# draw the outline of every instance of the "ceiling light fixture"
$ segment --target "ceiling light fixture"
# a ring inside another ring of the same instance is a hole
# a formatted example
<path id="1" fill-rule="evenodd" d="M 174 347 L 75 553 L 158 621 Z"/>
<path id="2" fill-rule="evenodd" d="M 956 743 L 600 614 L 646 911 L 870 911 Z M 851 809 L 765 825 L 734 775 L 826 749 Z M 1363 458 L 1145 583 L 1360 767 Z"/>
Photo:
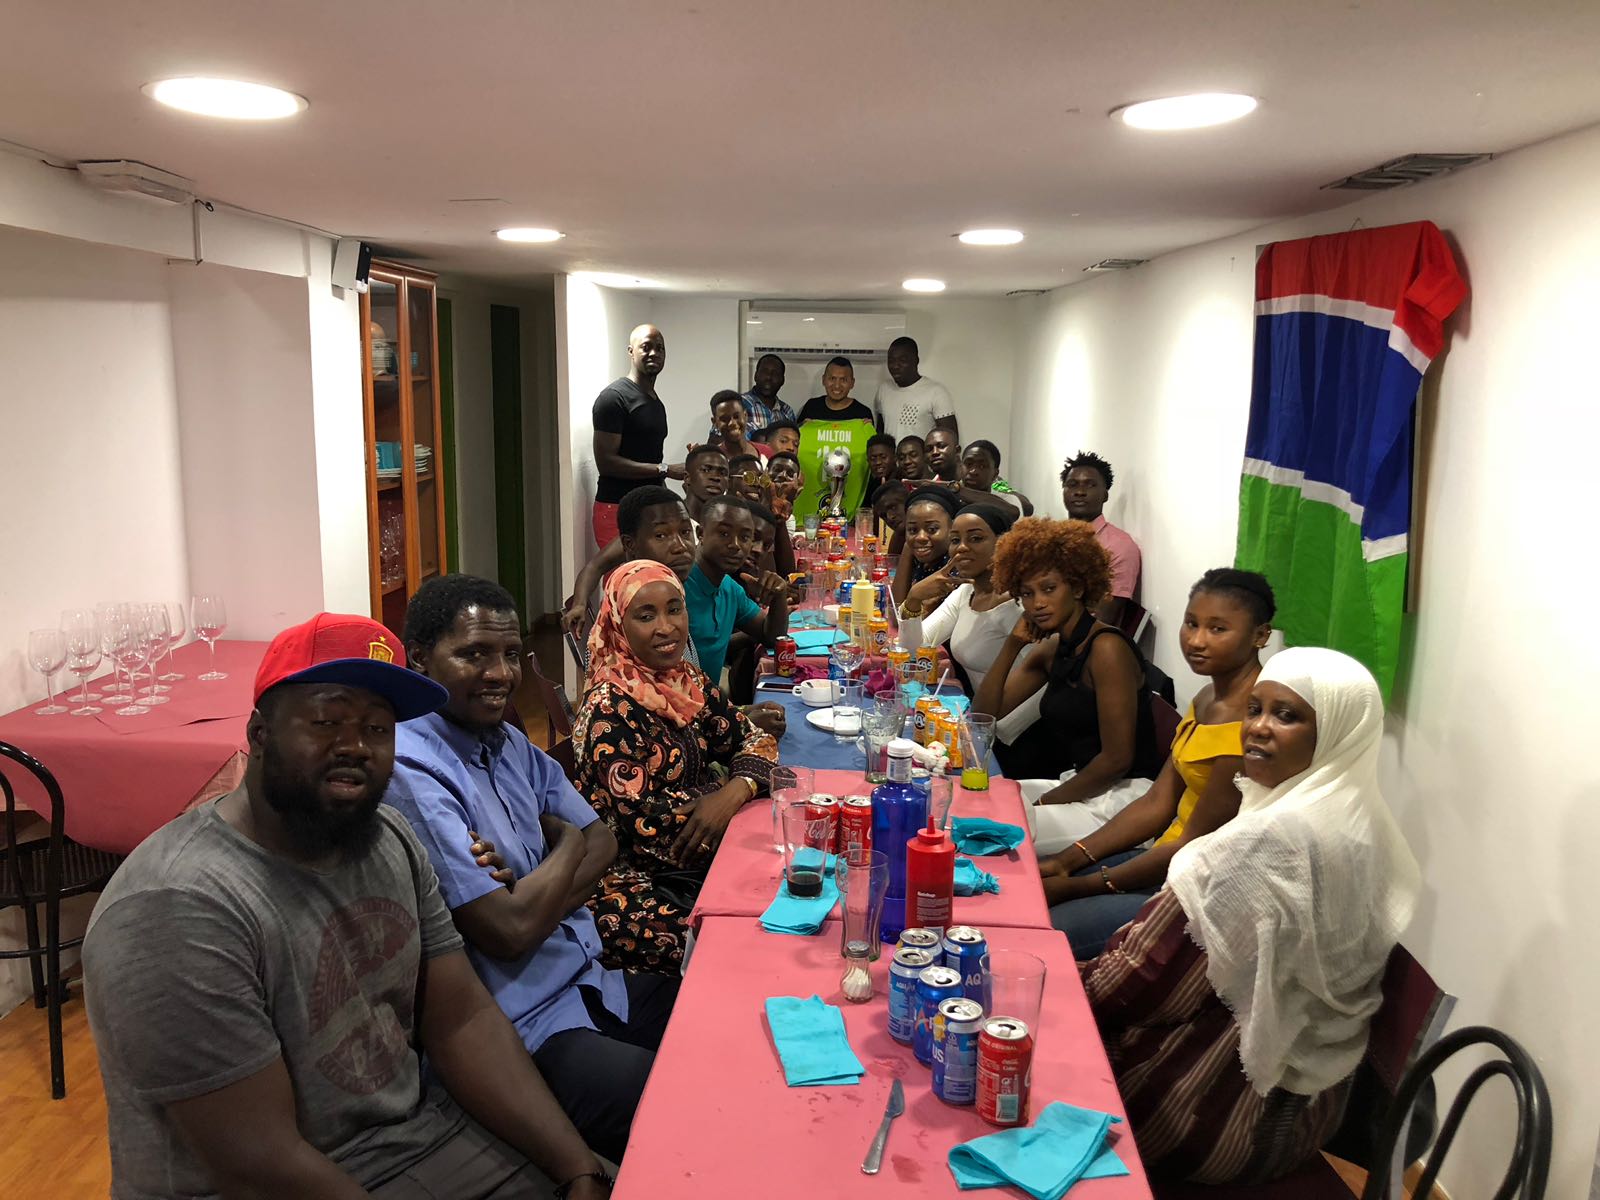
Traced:
<path id="1" fill-rule="evenodd" d="M 547 243 L 559 240 L 565 236 L 562 232 L 554 229 L 535 227 L 511 227 L 495 230 L 496 237 L 504 241 L 516 243 Z"/>
<path id="2" fill-rule="evenodd" d="M 764 324 L 762 320 L 758 318 L 747 318 L 745 322 L 748 325 L 759 325 Z"/>
<path id="3" fill-rule="evenodd" d="M 1113 110 L 1109 115 L 1118 116 L 1130 127 L 1158 131 L 1185 130 L 1219 125 L 1239 119 L 1254 111 L 1258 105 L 1257 99 L 1248 95 L 1229 93 L 1200 93 L 1151 100 L 1127 105 Z"/>
<path id="4" fill-rule="evenodd" d="M 193 114 L 237 120 L 272 120 L 290 117 L 306 109 L 309 103 L 304 97 L 275 87 L 243 81 L 203 77 L 179 77 L 152 82 L 140 90 L 163 105 Z"/>
<path id="5" fill-rule="evenodd" d="M 1024 240 L 1024 234 L 1019 230 L 1000 228 L 984 228 L 964 231 L 957 235 L 959 241 L 967 245 L 990 246 L 1014 245 Z"/>
<path id="6" fill-rule="evenodd" d="M 922 293 L 936 293 L 944 291 L 946 286 L 944 281 L 938 279 L 914 277 L 904 280 L 902 286 L 907 291 Z"/>
<path id="7" fill-rule="evenodd" d="M 574 277 L 602 286 L 616 288 L 659 288 L 665 286 L 657 282 L 628 274 L 609 272 L 579 271 L 572 273 Z"/>

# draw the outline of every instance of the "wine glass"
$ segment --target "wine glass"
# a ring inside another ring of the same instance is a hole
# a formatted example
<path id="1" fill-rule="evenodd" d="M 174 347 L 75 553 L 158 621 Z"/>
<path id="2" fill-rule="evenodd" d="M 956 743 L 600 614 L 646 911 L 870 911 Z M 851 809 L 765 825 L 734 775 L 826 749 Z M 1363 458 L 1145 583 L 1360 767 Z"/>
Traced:
<path id="1" fill-rule="evenodd" d="M 91 702 L 100 698 L 97 693 L 91 693 L 88 688 L 88 681 L 103 660 L 98 628 L 91 630 L 73 630 L 67 634 L 67 655 L 66 664 L 70 672 L 78 677 L 81 691 L 76 701 L 77 706 L 71 709 L 69 715 L 77 717 L 94 715 L 103 711 L 102 707 Z"/>
<path id="2" fill-rule="evenodd" d="M 173 682 L 183 680 L 186 675 L 172 670 L 172 651 L 182 644 L 187 631 L 185 608 L 182 602 L 162 603 L 167 615 L 169 637 L 165 649 L 165 655 L 167 662 L 167 671 L 158 677 L 164 682 Z"/>
<path id="3" fill-rule="evenodd" d="M 170 692 L 170 688 L 160 684 L 157 679 L 156 662 L 166 649 L 169 638 L 169 627 L 164 605 L 147 603 L 133 606 L 134 612 L 133 616 L 137 629 L 140 645 L 144 653 L 144 662 L 150 681 L 140 702 L 146 705 L 156 705 L 169 703 L 169 696 L 160 693 Z"/>
<path id="4" fill-rule="evenodd" d="M 110 653 L 118 666 L 128 671 L 131 681 L 139 667 L 145 663 L 148 647 L 143 625 L 132 612 L 124 611 L 113 618 L 109 627 L 108 640 L 111 646 Z M 135 692 L 128 695 L 128 704 L 114 710 L 117 716 L 130 716 L 148 713 L 149 709 Z"/>
<path id="5" fill-rule="evenodd" d="M 105 652 L 101 643 L 99 622 L 92 609 L 69 609 L 62 612 L 60 627 L 67 640 L 68 667 L 75 674 L 79 674 L 71 665 L 72 658 L 82 658 L 88 654 L 87 645 L 92 643 L 96 668 Z M 88 687 L 88 676 L 80 675 L 80 692 L 74 702 L 82 706 L 98 701 L 101 697 L 99 693 L 90 691 Z"/>
<path id="6" fill-rule="evenodd" d="M 131 684 L 122 682 L 120 664 L 116 662 L 110 642 L 110 631 L 113 624 L 123 615 L 126 605 L 109 602 L 101 602 L 95 606 L 94 613 L 97 624 L 101 632 L 101 647 L 103 655 L 112 660 L 114 673 L 113 681 L 103 687 L 108 700 L 118 699 L 120 694 L 132 691 Z"/>
<path id="7" fill-rule="evenodd" d="M 213 594 L 193 596 L 191 604 L 191 627 L 196 636 L 207 643 L 210 654 L 209 669 L 196 677 L 203 681 L 215 681 L 227 678 L 227 673 L 216 670 L 215 661 L 215 644 L 227 627 L 226 611 L 222 597 Z"/>
<path id="8" fill-rule="evenodd" d="M 865 655 L 863 648 L 855 640 L 838 642 L 830 650 L 830 656 L 838 667 L 847 682 L 864 661 Z"/>
<path id="9" fill-rule="evenodd" d="M 52 675 L 66 663 L 66 639 L 60 629 L 40 629 L 30 631 L 28 635 L 28 659 L 32 668 L 44 676 L 48 698 L 47 703 L 35 710 L 37 715 L 58 715 L 68 711 L 67 707 L 56 703 Z"/>

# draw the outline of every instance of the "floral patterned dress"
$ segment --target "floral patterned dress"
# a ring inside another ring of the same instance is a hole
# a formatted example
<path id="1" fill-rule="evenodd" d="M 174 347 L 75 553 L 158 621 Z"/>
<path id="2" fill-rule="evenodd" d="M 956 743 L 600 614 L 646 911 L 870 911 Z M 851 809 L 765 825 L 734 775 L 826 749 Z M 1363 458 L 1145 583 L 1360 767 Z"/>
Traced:
<path id="1" fill-rule="evenodd" d="M 696 797 L 716 792 L 733 774 L 748 777 L 765 787 L 778 756 L 775 738 L 755 726 L 718 688 L 705 683 L 705 706 L 691 724 L 681 728 L 648 710 L 610 683 L 601 683 L 587 693 L 573 733 L 579 789 L 617 838 L 618 857 L 589 901 L 604 946 L 602 961 L 608 967 L 675 975 L 680 970 L 689 916 L 710 859 L 681 866 L 670 858 L 672 845 L 689 817 L 673 811 Z"/>

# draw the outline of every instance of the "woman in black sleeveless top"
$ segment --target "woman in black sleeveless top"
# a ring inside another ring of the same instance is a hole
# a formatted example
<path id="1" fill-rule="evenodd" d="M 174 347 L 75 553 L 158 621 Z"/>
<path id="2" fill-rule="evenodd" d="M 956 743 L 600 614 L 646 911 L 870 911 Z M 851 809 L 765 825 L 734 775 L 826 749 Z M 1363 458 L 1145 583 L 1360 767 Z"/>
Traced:
<path id="1" fill-rule="evenodd" d="M 1163 763 L 1164 749 L 1158 745 L 1142 656 L 1123 632 L 1096 620 L 1092 610 L 1110 587 L 1109 557 L 1086 522 L 1028 518 L 1018 522 L 999 543 L 993 568 L 995 588 L 1008 591 L 1022 605 L 1023 615 L 1002 648 L 973 703 L 974 710 L 1003 717 L 1042 688 L 1039 719 L 1009 744 L 996 743 L 996 756 L 1008 778 L 1054 779 L 1071 770 L 1073 776 L 1041 797 L 1040 804 L 1069 803 L 1093 798 L 1126 777 L 1154 778 Z M 1018 663 L 1023 648 L 1036 643 L 1035 650 Z"/>

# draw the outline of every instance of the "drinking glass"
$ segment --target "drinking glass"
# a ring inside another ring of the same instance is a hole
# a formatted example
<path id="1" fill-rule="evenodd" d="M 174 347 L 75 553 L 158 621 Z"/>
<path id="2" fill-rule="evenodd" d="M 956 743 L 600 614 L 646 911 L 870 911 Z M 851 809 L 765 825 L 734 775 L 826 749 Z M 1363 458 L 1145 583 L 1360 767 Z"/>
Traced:
<path id="1" fill-rule="evenodd" d="M 827 847 L 833 827 L 833 816 L 813 817 L 804 803 L 788 803 L 781 810 L 784 841 L 784 878 L 789 893 L 796 898 L 815 898 L 822 894 L 828 852 Z"/>
<path id="2" fill-rule="evenodd" d="M 835 739 L 841 742 L 853 742 L 860 738 L 863 730 L 863 683 L 847 680 L 836 683 L 835 703 L 832 709 L 832 726 Z"/>
<path id="3" fill-rule="evenodd" d="M 122 612 L 111 620 L 108 631 L 108 637 L 114 662 L 121 668 L 127 670 L 131 681 L 139 667 L 145 662 L 148 645 L 140 622 L 130 612 Z M 114 710 L 117 716 L 142 715 L 150 711 L 137 694 L 130 692 L 127 704 Z"/>
<path id="4" fill-rule="evenodd" d="M 869 783 L 881 783 L 887 781 L 886 758 L 888 742 L 901 735 L 904 725 L 905 712 L 896 689 L 874 692 L 872 707 L 864 711 L 862 720 L 866 752 L 866 778 Z"/>
<path id="5" fill-rule="evenodd" d="M 934 827 L 948 832 L 951 824 L 954 793 L 952 782 L 948 777 L 928 775 L 925 782 L 917 778 L 914 771 L 914 780 L 927 789 L 929 819 Z"/>
<path id="6" fill-rule="evenodd" d="M 139 604 L 132 607 L 149 682 L 141 701 L 144 705 L 156 705 L 169 703 L 169 696 L 160 693 L 170 692 L 170 688 L 160 684 L 157 679 L 156 662 L 165 651 L 169 638 L 169 630 L 164 606 L 157 604 Z"/>
<path id="7" fill-rule="evenodd" d="M 774 849 L 782 855 L 785 849 L 784 835 L 782 823 L 782 810 L 791 803 L 808 801 L 813 792 L 814 774 L 810 768 L 779 766 L 771 772 L 769 782 L 774 828 Z"/>
<path id="8" fill-rule="evenodd" d="M 830 650 L 830 655 L 847 681 L 852 677 L 854 673 L 863 663 L 865 656 L 863 648 L 855 641 L 836 643 Z"/>
<path id="9" fill-rule="evenodd" d="M 1046 963 L 1035 955 L 1021 951 L 991 948 L 988 952 L 987 996 L 984 1003 L 986 1014 L 998 1017 L 1012 1017 L 1026 1022 L 1033 1036 L 1036 1051 L 1040 1034 L 1038 1026 L 1046 974 Z"/>
<path id="10" fill-rule="evenodd" d="M 804 524 L 805 536 L 809 542 L 814 542 L 817 536 L 820 526 L 820 519 L 818 515 L 814 513 L 804 518 Z"/>
<path id="11" fill-rule="evenodd" d="M 172 670 L 172 652 L 182 644 L 187 631 L 185 607 L 181 602 L 163 602 L 162 607 L 166 610 L 168 625 L 168 637 L 165 652 L 167 671 L 158 677 L 163 682 L 173 682 L 183 680 L 186 675 Z"/>
<path id="12" fill-rule="evenodd" d="M 67 640 L 68 668 L 78 674 L 71 664 L 72 658 L 81 658 L 87 655 L 87 645 L 93 644 L 95 663 L 91 665 L 90 675 L 101 660 L 104 650 L 101 644 L 99 624 L 92 609 L 68 609 L 61 613 L 61 629 Z M 74 702 L 81 706 L 100 700 L 101 694 L 88 690 L 88 675 L 80 675 L 80 692 Z"/>
<path id="13" fill-rule="evenodd" d="M 227 673 L 215 669 L 215 644 L 227 627 L 226 609 L 222 597 L 214 594 L 193 596 L 191 603 L 191 627 L 197 637 L 206 642 L 209 652 L 209 669 L 196 677 L 203 681 L 215 681 L 227 678 Z"/>
<path id="14" fill-rule="evenodd" d="M 850 862 L 842 854 L 836 863 L 836 879 L 841 895 L 841 913 L 842 919 L 841 954 L 847 958 L 863 958 L 876 961 L 881 953 L 881 919 L 889 878 L 887 855 L 881 851 L 855 852 L 856 857 Z"/>
<path id="15" fill-rule="evenodd" d="M 37 715 L 59 715 L 68 711 L 67 706 L 56 703 L 52 675 L 65 664 L 67 654 L 65 637 L 60 629 L 38 629 L 29 632 L 27 652 L 30 666 L 44 676 L 47 689 L 47 703 L 35 710 Z"/>
<path id="16" fill-rule="evenodd" d="M 988 761 L 995 735 L 995 716 L 973 713 L 969 712 L 958 725 L 959 746 L 963 764 L 960 783 L 966 791 L 988 791 L 990 778 Z"/>
<path id="17" fill-rule="evenodd" d="M 101 633 L 101 649 L 104 656 L 112 661 L 114 674 L 112 682 L 104 686 L 107 700 L 117 700 L 120 695 L 131 691 L 131 684 L 122 682 L 120 664 L 116 662 L 110 640 L 110 631 L 114 622 L 121 617 L 126 606 L 118 603 L 100 602 L 94 609 L 95 618 Z"/>

